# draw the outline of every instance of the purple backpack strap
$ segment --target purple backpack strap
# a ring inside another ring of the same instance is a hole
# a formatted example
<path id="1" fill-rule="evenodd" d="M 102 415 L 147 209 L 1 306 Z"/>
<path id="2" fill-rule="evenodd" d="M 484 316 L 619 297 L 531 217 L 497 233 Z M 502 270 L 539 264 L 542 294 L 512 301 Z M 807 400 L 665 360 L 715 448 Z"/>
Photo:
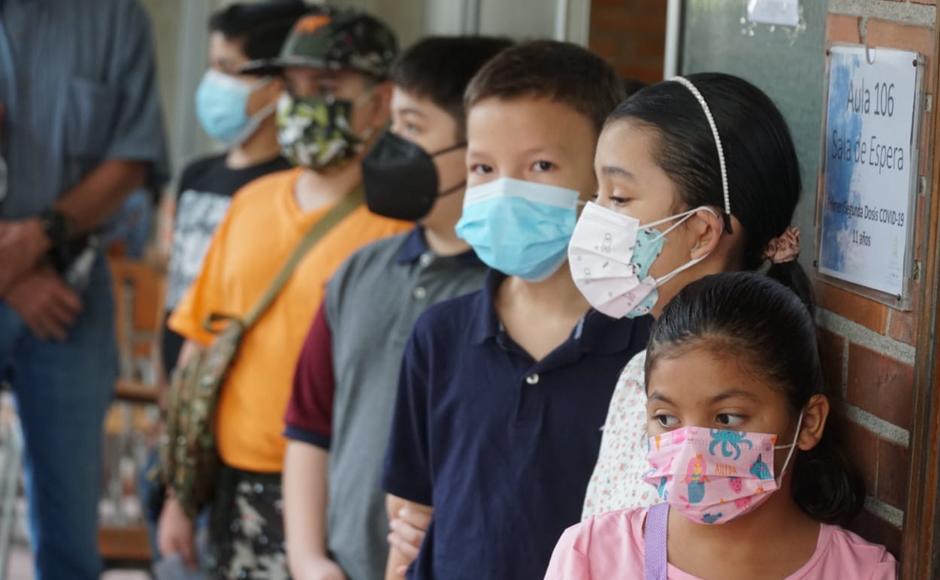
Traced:
<path id="1" fill-rule="evenodd" d="M 644 530 L 645 554 L 645 580 L 667 580 L 668 559 L 667 554 L 667 534 L 669 507 L 669 503 L 660 503 L 649 508 L 646 519 Z"/>

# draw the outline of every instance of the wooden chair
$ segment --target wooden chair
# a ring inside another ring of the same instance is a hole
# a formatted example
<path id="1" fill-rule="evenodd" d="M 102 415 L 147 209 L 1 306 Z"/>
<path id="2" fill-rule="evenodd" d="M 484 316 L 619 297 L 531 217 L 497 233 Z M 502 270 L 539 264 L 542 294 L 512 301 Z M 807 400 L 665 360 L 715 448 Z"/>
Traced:
<path id="1" fill-rule="evenodd" d="M 107 477 L 102 496 L 102 507 L 109 521 L 103 521 L 99 533 L 99 547 L 106 562 L 135 563 L 149 563 L 151 556 L 147 530 L 139 514 L 121 512 L 135 492 L 136 472 L 140 467 L 140 452 L 142 444 L 153 444 L 159 413 L 157 405 L 159 398 L 159 353 L 158 342 L 163 315 L 163 298 L 165 294 L 165 269 L 161 264 L 111 257 L 109 262 L 113 280 L 116 331 L 120 367 L 114 403 L 109 411 L 105 427 L 106 438 L 105 457 Z M 144 507 L 143 498 L 138 498 L 139 506 Z"/>

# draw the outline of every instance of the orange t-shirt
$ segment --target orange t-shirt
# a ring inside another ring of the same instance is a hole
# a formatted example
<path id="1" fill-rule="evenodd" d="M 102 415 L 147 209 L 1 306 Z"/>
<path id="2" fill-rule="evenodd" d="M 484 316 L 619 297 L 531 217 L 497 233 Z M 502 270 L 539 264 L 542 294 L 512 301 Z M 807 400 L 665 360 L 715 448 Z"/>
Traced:
<path id="1" fill-rule="evenodd" d="M 337 224 L 306 254 L 268 311 L 245 336 L 221 393 L 216 424 L 218 450 L 225 464 L 241 469 L 259 472 L 281 472 L 285 445 L 282 435 L 284 414 L 290 395 L 295 364 L 310 325 L 322 299 L 326 283 L 345 259 L 365 244 L 407 230 L 412 225 L 374 215 L 362 205 Z M 209 344 L 213 337 L 202 328 L 207 316 L 213 312 L 244 316 L 262 295 L 303 236 L 330 208 L 304 213 L 296 203 L 293 190 L 302 170 L 296 169 L 268 175 L 247 185 L 234 197 L 226 216 L 216 231 L 198 277 L 172 315 L 168 326 L 187 338 L 203 345 Z"/>

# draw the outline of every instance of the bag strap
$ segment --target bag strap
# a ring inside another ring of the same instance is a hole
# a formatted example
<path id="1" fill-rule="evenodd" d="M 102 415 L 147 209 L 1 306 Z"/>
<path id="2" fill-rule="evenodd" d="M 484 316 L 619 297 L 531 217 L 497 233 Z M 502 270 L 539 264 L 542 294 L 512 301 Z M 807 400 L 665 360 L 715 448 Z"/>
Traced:
<path id="1" fill-rule="evenodd" d="M 659 503 L 648 509 L 644 530 L 645 554 L 645 580 L 667 580 L 668 565 L 667 544 L 667 534 L 669 507 L 669 503 Z"/>
<path id="2" fill-rule="evenodd" d="M 262 296 L 245 317 L 243 321 L 245 331 L 251 328 L 264 314 L 274 301 L 290 278 L 296 267 L 309 250 L 335 226 L 353 211 L 363 204 L 364 193 L 360 188 L 348 194 L 336 204 L 308 230 L 289 257 Z"/>

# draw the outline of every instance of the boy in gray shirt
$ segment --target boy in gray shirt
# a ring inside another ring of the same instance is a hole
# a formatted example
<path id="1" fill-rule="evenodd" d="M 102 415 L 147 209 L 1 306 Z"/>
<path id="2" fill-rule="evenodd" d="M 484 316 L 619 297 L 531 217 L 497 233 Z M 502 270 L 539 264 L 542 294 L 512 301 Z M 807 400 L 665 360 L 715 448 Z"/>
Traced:
<path id="1" fill-rule="evenodd" d="M 286 419 L 287 450 L 283 475 L 289 564 L 294 577 L 316 577 L 367 580 L 384 577 L 387 559 L 389 526 L 379 480 L 403 350 L 416 318 L 430 305 L 480 289 L 487 269 L 453 230 L 461 214 L 465 181 L 463 92 L 472 77 L 486 61 L 511 43 L 505 40 L 479 37 L 430 37 L 416 44 L 402 55 L 393 70 L 392 126 L 363 161 L 366 200 L 373 213 L 418 222 L 411 232 L 375 243 L 354 254 L 333 278 L 301 353 Z"/>

